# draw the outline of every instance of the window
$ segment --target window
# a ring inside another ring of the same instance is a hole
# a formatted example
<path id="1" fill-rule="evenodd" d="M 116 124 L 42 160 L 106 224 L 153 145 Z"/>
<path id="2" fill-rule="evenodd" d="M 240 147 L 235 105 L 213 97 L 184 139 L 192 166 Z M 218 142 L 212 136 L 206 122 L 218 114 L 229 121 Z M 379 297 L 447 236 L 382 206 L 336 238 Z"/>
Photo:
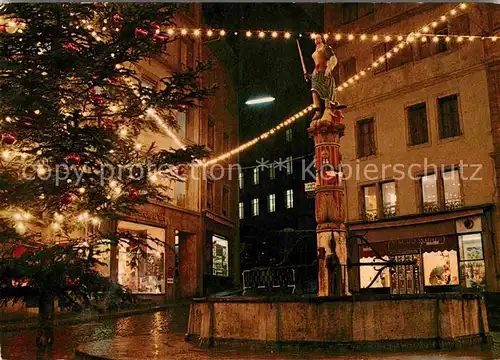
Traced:
<path id="1" fill-rule="evenodd" d="M 398 46 L 400 42 L 394 41 L 390 41 L 388 42 L 384 42 L 377 45 L 373 48 L 373 61 L 379 62 L 377 68 L 373 71 L 377 74 L 403 65 L 409 62 L 413 61 L 413 52 L 412 47 L 407 45 L 403 47 Z M 388 59 L 385 58 L 385 53 L 392 51 L 392 57 Z M 380 64 L 379 59 L 384 56 L 384 61 Z M 394 53 L 394 48 L 398 48 L 397 53 Z"/>
<path id="2" fill-rule="evenodd" d="M 177 132 L 178 136 L 182 138 L 186 138 L 186 130 L 187 120 L 187 116 L 186 112 L 177 112 L 177 118 L 176 116 L 177 123 L 179 127 Z"/>
<path id="3" fill-rule="evenodd" d="M 356 73 L 356 57 L 352 57 L 347 60 L 343 61 L 340 65 L 340 66 L 342 70 L 342 81 L 344 82 L 355 75 Z"/>
<path id="4" fill-rule="evenodd" d="M 344 24 L 355 20 L 358 19 L 359 15 L 359 8 L 357 3 L 347 3 L 342 5 L 342 21 Z"/>
<path id="5" fill-rule="evenodd" d="M 362 196 L 362 218 L 367 221 L 373 221 L 382 218 L 388 218 L 396 216 L 397 212 L 397 204 L 396 185 L 394 181 L 386 182 L 368 185 L 361 188 Z"/>
<path id="6" fill-rule="evenodd" d="M 239 184 L 239 188 L 242 189 L 244 188 L 244 174 L 242 170 L 239 170 L 238 176 Z"/>
<path id="7" fill-rule="evenodd" d="M 475 233 L 473 234 L 469 234 L 459 235 L 460 261 L 460 267 L 461 279 L 464 286 L 468 288 L 483 289 L 485 286 L 485 268 L 484 255 L 482 243 L 482 237 L 481 233 Z"/>
<path id="8" fill-rule="evenodd" d="M 215 121 L 210 117 L 209 116 L 208 123 L 208 128 L 207 141 L 207 145 L 210 149 L 215 150 Z"/>
<path id="9" fill-rule="evenodd" d="M 213 181 L 209 180 L 207 180 L 207 209 L 213 209 L 214 203 L 214 186 Z"/>
<path id="10" fill-rule="evenodd" d="M 222 215 L 228 217 L 229 215 L 229 193 L 229 189 L 226 187 L 224 187 L 222 193 Z"/>
<path id="11" fill-rule="evenodd" d="M 417 145 L 426 143 L 429 141 L 428 136 L 428 130 L 426 108 L 426 103 L 420 103 L 408 107 L 407 110 L 408 125 L 409 139 L 409 145 Z"/>
<path id="12" fill-rule="evenodd" d="M 286 190 L 286 208 L 288 209 L 293 208 L 294 204 L 293 193 L 293 189 L 290 189 Z"/>
<path id="13" fill-rule="evenodd" d="M 244 204 L 245 203 L 241 202 L 239 204 L 239 219 L 243 219 L 244 217 Z"/>
<path id="14" fill-rule="evenodd" d="M 272 163 L 271 162 L 269 169 L 269 178 L 271 179 L 275 179 L 276 176 L 275 171 L 276 168 L 274 164 Z"/>
<path id="15" fill-rule="evenodd" d="M 357 123 L 358 157 L 364 157 L 376 154 L 375 138 L 374 127 L 374 121 L 372 117 L 371 119 L 367 119 L 358 121 Z"/>
<path id="16" fill-rule="evenodd" d="M 386 218 L 395 216 L 396 214 L 397 199 L 395 181 L 390 181 L 392 182 L 381 183 L 382 202 L 382 206 L 383 214 Z"/>
<path id="17" fill-rule="evenodd" d="M 445 209 L 449 210 L 461 207 L 462 203 L 461 199 L 460 178 L 459 170 L 450 170 L 442 173 L 443 184 Z"/>
<path id="18" fill-rule="evenodd" d="M 449 34 L 448 27 L 448 23 L 445 22 L 440 24 L 436 27 L 434 32 L 436 35 L 440 35 L 439 40 L 436 44 L 435 42 L 435 47 L 434 51 L 437 53 L 443 52 L 448 50 L 449 46 L 448 47 L 448 42 L 444 41 L 443 42 L 444 38 L 441 36 L 445 36 Z"/>
<path id="19" fill-rule="evenodd" d="M 252 215 L 254 216 L 258 216 L 259 214 L 259 199 L 257 198 L 253 199 L 252 199 L 251 205 L 252 203 Z"/>
<path id="20" fill-rule="evenodd" d="M 165 293 L 165 278 L 164 270 L 165 258 L 164 247 L 157 243 L 147 239 L 148 236 L 159 239 L 160 241 L 165 242 L 165 229 L 126 221 L 118 221 L 118 232 L 123 233 L 127 232 L 137 238 L 139 243 L 144 242 L 148 245 L 142 245 L 147 257 L 145 259 L 141 257 L 138 261 L 137 267 L 131 267 L 131 256 L 128 247 L 134 245 L 130 244 L 120 244 L 118 250 L 118 283 L 129 288 L 134 293 L 158 294 Z"/>
<path id="21" fill-rule="evenodd" d="M 386 43 L 380 43 L 373 48 L 373 61 L 379 61 L 379 58 L 383 57 L 387 52 L 386 49 Z M 387 71 L 387 61 L 383 61 L 385 62 L 379 63 L 379 64 L 374 71 L 375 75 L 382 72 Z"/>
<path id="22" fill-rule="evenodd" d="M 365 220 L 372 221 L 378 219 L 378 214 L 377 191 L 377 185 L 370 185 L 362 187 L 363 199 L 363 217 Z"/>
<path id="23" fill-rule="evenodd" d="M 422 202 L 423 204 L 423 212 L 430 212 L 435 211 L 439 209 L 438 201 L 437 180 L 437 174 L 432 174 L 430 175 L 426 175 L 421 177 Z"/>
<path id="24" fill-rule="evenodd" d="M 290 156 L 289 155 L 286 159 L 286 168 L 287 174 L 292 174 L 293 172 L 293 158 Z"/>
<path id="25" fill-rule="evenodd" d="M 459 16 L 455 17 L 450 20 L 450 33 L 453 34 L 470 35 L 470 31 L 469 18 L 468 14 L 464 14 Z"/>
<path id="26" fill-rule="evenodd" d="M 440 139 L 444 139 L 459 136 L 462 134 L 461 131 L 458 110 L 458 96 L 456 94 L 444 97 L 438 99 L 439 121 L 439 131 Z"/>
<path id="27" fill-rule="evenodd" d="M 254 169 L 253 167 L 253 183 L 254 185 L 258 185 L 259 183 L 259 168 L 255 167 Z"/>
<path id="28" fill-rule="evenodd" d="M 229 135 L 226 133 L 224 133 L 223 136 L 223 152 L 225 152 L 229 151 Z"/>
<path id="29" fill-rule="evenodd" d="M 292 140 L 292 130 L 290 127 L 288 130 L 287 128 L 285 135 L 286 133 L 286 142 L 291 142 Z"/>
<path id="30" fill-rule="evenodd" d="M 228 240 L 222 237 L 213 234 L 212 239 L 212 274 L 215 276 L 220 276 L 229 277 L 229 266 L 228 259 L 229 261 L 228 250 Z"/>
<path id="31" fill-rule="evenodd" d="M 185 68 L 189 67 L 192 68 L 194 67 L 194 41 L 190 40 L 182 40 L 181 45 L 181 65 Z"/>
<path id="32" fill-rule="evenodd" d="M 268 211 L 271 212 L 275 212 L 275 194 L 269 194 L 268 197 Z"/>
<path id="33" fill-rule="evenodd" d="M 422 176 L 420 182 L 422 198 L 422 212 L 430 212 L 444 209 L 449 210 L 460 208 L 462 205 L 460 169 L 452 168 L 444 171 Z"/>

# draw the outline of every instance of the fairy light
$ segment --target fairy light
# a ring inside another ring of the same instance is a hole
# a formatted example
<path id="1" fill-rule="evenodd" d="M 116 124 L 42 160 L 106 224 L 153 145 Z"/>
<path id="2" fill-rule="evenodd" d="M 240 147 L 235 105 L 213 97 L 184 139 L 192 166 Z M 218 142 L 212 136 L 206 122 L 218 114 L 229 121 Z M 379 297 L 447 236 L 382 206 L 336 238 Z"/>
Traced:
<path id="1" fill-rule="evenodd" d="M 289 39 L 291 36 L 290 32 L 286 32 L 284 35 L 285 39 Z"/>
<path id="2" fill-rule="evenodd" d="M 372 39 L 373 41 L 377 41 L 378 39 L 378 35 L 373 35 Z"/>
<path id="3" fill-rule="evenodd" d="M 248 37 L 248 38 L 252 36 L 252 32 L 251 31 L 247 31 L 246 33 L 246 37 Z"/>
<path id="4" fill-rule="evenodd" d="M 134 145 L 134 149 L 137 151 L 141 150 L 142 146 L 142 145 L 141 143 L 137 143 Z"/>
<path id="5" fill-rule="evenodd" d="M 315 33 L 311 33 L 310 36 L 310 37 L 313 41 L 316 37 L 318 35 Z"/>
<path id="6" fill-rule="evenodd" d="M 219 36 L 225 36 L 226 35 L 226 31 L 224 30 L 220 30 L 219 34 L 221 35 Z"/>
<path id="7" fill-rule="evenodd" d="M 457 10 L 456 9 L 452 9 L 450 12 L 451 15 L 455 16 L 457 12 Z"/>
<path id="8" fill-rule="evenodd" d="M 212 30 L 208 30 L 206 34 L 207 34 L 208 37 L 211 37 L 213 35 L 213 31 Z"/>
<path id="9" fill-rule="evenodd" d="M 430 29 L 429 28 L 428 26 L 424 26 L 422 29 L 423 34 L 424 33 L 428 33 Z"/>
<path id="10" fill-rule="evenodd" d="M 427 37 L 426 36 L 422 36 L 421 38 L 421 42 L 427 42 Z"/>
<path id="11" fill-rule="evenodd" d="M 388 42 L 391 41 L 391 36 L 387 36 L 389 35 L 385 36 L 384 40 L 386 41 L 384 42 Z"/>
<path id="12" fill-rule="evenodd" d="M 432 24 L 432 27 L 435 28 L 438 26 L 438 22 L 436 21 L 435 20 Z"/>
<path id="13" fill-rule="evenodd" d="M 187 30 L 183 28 L 182 30 L 181 28 L 181 35 L 185 36 L 186 34 L 187 36 Z"/>
<path id="14" fill-rule="evenodd" d="M 360 37 L 361 42 L 362 41 L 366 40 L 367 36 L 366 34 L 362 34 Z"/>
<path id="15" fill-rule="evenodd" d="M 156 121 L 157 125 L 171 137 L 174 141 L 181 149 L 185 149 L 186 147 L 182 141 L 179 138 L 166 124 L 156 112 L 154 109 L 150 108 L 149 109 L 145 111 L 147 115 Z"/>
<path id="16" fill-rule="evenodd" d="M 83 187 L 80 187 L 78 190 L 78 191 L 80 194 L 84 194 L 86 191 L 87 190 Z"/>
<path id="17" fill-rule="evenodd" d="M 278 37 L 278 33 L 275 31 L 273 31 L 271 35 L 273 38 L 277 38 Z"/>
<path id="18" fill-rule="evenodd" d="M 348 40 L 351 41 L 354 39 L 354 35 L 353 34 L 349 34 L 348 36 Z"/>
<path id="19" fill-rule="evenodd" d="M 200 36 L 201 32 L 199 29 L 195 29 L 193 32 L 194 36 Z"/>
<path id="20" fill-rule="evenodd" d="M 260 39 L 261 38 L 264 38 L 265 37 L 265 33 L 262 31 L 260 31 L 258 35 Z"/>
<path id="21" fill-rule="evenodd" d="M 341 34 L 337 33 L 335 36 L 335 40 L 337 40 L 337 41 L 341 40 L 342 36 Z"/>
<path id="22" fill-rule="evenodd" d="M 324 40 L 327 41 L 329 37 L 329 34 L 327 33 L 326 32 L 323 36 Z"/>
<path id="23" fill-rule="evenodd" d="M 313 110 L 315 106 L 311 105 L 296 113 L 268 131 L 241 145 L 234 149 L 202 163 L 203 166 L 209 166 L 226 159 L 243 151 L 260 141 L 266 139 L 273 134 L 284 127 L 288 126 L 300 118 L 304 116 Z"/>
<path id="24" fill-rule="evenodd" d="M 167 34 L 171 36 L 174 35 L 175 32 L 174 29 L 170 28 L 167 30 Z"/>

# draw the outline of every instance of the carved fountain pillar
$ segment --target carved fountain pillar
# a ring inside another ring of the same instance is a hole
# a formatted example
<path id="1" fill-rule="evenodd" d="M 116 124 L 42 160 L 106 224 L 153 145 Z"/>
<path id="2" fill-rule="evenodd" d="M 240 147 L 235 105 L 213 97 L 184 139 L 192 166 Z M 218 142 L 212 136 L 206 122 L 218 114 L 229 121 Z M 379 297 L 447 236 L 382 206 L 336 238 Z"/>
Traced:
<path id="1" fill-rule="evenodd" d="M 347 241 L 345 224 L 344 189 L 340 172 L 341 155 L 339 142 L 344 133 L 344 116 L 340 110 L 331 111 L 327 108 L 321 119 L 312 121 L 308 130 L 309 135 L 314 139 L 315 147 L 316 188 L 315 193 L 315 215 L 317 224 L 318 272 L 318 296 L 349 295 L 347 264 Z"/>

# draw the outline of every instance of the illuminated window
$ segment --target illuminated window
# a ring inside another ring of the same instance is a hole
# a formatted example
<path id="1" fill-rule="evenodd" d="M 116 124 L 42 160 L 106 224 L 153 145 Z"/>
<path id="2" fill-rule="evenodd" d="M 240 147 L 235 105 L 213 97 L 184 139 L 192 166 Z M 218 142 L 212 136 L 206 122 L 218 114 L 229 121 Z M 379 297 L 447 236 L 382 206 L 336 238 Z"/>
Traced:
<path id="1" fill-rule="evenodd" d="M 259 214 L 259 199 L 257 198 L 253 199 L 252 200 L 252 215 L 254 216 L 258 216 Z"/>
<path id="2" fill-rule="evenodd" d="M 437 174 L 430 174 L 432 175 L 421 176 L 421 183 L 422 197 L 423 211 L 425 212 L 430 212 L 438 210 L 439 208 L 437 185 Z"/>
<path id="3" fill-rule="evenodd" d="M 465 287 L 470 288 L 483 289 L 485 286 L 485 270 L 484 255 L 482 243 L 482 237 L 481 233 L 469 234 L 459 235 L 460 259 L 460 266 L 461 280 Z"/>
<path id="4" fill-rule="evenodd" d="M 212 273 L 214 276 L 218 276 L 229 277 L 229 271 L 228 240 L 216 235 L 212 235 Z"/>
<path id="5" fill-rule="evenodd" d="M 253 183 L 254 185 L 258 185 L 259 183 L 259 168 L 255 167 L 253 170 Z"/>
<path id="6" fill-rule="evenodd" d="M 460 181 L 460 177 L 459 170 L 450 170 L 442 173 L 443 185 L 444 191 L 444 195 L 445 209 L 454 209 L 459 207 L 462 205 L 461 194 Z"/>
<path id="7" fill-rule="evenodd" d="M 291 142 L 292 140 L 292 130 L 290 127 L 288 130 L 287 128 L 285 135 L 286 133 L 286 140 L 287 142 Z"/>
<path id="8" fill-rule="evenodd" d="M 289 155 L 286 159 L 286 166 L 287 174 L 292 174 L 293 172 L 293 158 L 290 156 Z"/>
<path id="9" fill-rule="evenodd" d="M 395 182 L 394 181 L 381 184 L 382 201 L 383 213 L 384 217 L 391 217 L 396 215 L 397 198 L 396 193 L 396 189 Z"/>
<path id="10" fill-rule="evenodd" d="M 286 208 L 291 209 L 289 208 L 293 208 L 294 204 L 293 191 L 293 189 L 289 189 L 287 190 L 286 191 Z"/>
<path id="11" fill-rule="evenodd" d="M 268 211 L 271 212 L 275 212 L 275 194 L 269 194 L 268 197 Z"/>
<path id="12" fill-rule="evenodd" d="M 165 252 L 162 245 L 148 239 L 148 237 L 157 239 L 165 243 L 165 229 L 126 221 L 118 221 L 118 232 L 133 234 L 139 245 L 134 245 L 130 243 L 126 245 L 120 244 L 118 251 L 118 283 L 128 288 L 134 293 L 160 294 L 165 292 L 164 275 Z M 145 259 L 141 257 L 136 267 L 131 267 L 131 251 L 134 251 L 133 246 L 144 246 L 143 251 L 147 254 Z M 147 245 L 140 245 L 141 241 L 147 243 Z"/>
<path id="13" fill-rule="evenodd" d="M 239 188 L 242 189 L 243 189 L 244 185 L 244 174 L 242 170 L 240 170 L 238 175 L 239 177 Z"/>
<path id="14" fill-rule="evenodd" d="M 376 220 L 378 217 L 377 189 L 377 187 L 375 184 L 373 185 L 365 186 L 362 188 L 363 200 L 363 215 L 364 219 L 369 221 Z"/>
<path id="15" fill-rule="evenodd" d="M 244 204 L 245 203 L 241 202 L 239 204 L 239 219 L 243 219 L 244 217 Z"/>

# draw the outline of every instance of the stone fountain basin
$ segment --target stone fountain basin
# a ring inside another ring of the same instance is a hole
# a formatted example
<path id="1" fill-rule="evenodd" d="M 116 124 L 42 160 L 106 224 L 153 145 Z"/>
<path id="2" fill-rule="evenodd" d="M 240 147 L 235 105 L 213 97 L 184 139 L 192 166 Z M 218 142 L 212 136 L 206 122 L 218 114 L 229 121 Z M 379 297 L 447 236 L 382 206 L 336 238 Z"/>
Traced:
<path id="1" fill-rule="evenodd" d="M 456 349 L 489 342 L 487 317 L 484 299 L 481 294 L 449 293 L 434 294 L 402 295 L 365 295 L 338 297 L 256 297 L 200 298 L 194 299 L 190 309 L 186 338 L 202 347 L 209 346 L 277 347 L 285 349 L 304 348 L 319 349 L 373 351 L 400 351 L 438 349 Z"/>

